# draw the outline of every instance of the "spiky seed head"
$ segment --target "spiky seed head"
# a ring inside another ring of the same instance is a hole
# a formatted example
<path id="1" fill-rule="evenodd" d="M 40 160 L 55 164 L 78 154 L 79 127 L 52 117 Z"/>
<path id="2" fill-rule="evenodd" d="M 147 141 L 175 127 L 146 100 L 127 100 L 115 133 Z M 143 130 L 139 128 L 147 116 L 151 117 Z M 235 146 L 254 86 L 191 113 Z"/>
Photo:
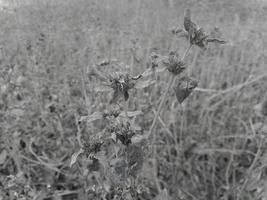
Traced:
<path id="1" fill-rule="evenodd" d="M 163 62 L 163 64 L 165 64 L 167 68 L 167 70 L 175 75 L 177 75 L 184 71 L 185 67 L 185 62 L 181 60 L 179 54 L 175 52 L 171 51 L 169 54 L 168 58 L 166 62 Z"/>

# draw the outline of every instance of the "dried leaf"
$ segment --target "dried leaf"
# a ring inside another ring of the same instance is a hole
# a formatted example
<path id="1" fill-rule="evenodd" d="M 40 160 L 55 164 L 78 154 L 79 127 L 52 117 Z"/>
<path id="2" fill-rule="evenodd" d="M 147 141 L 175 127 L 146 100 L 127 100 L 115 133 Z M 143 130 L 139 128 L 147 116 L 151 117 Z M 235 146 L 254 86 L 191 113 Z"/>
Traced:
<path id="1" fill-rule="evenodd" d="M 135 85 L 135 88 L 138 89 L 142 89 L 147 87 L 156 83 L 156 81 L 152 80 L 141 80 L 143 81 L 139 80 Z"/>
<path id="2" fill-rule="evenodd" d="M 81 116 L 79 120 L 80 122 L 85 121 L 88 123 L 92 122 L 99 119 L 102 119 L 103 115 L 102 113 L 97 111 L 98 112 L 95 112 L 89 116 Z"/>
<path id="3" fill-rule="evenodd" d="M 129 95 L 128 91 L 124 91 L 123 96 L 124 96 L 124 100 L 127 101 L 129 99 Z"/>
<path id="4" fill-rule="evenodd" d="M 193 79 L 186 76 L 182 78 L 179 82 L 175 89 L 175 91 L 176 97 L 179 103 L 181 103 L 190 95 L 194 88 L 196 88 L 198 83 L 197 81 Z"/>
<path id="5" fill-rule="evenodd" d="M 143 112 L 141 111 L 128 111 L 127 113 L 128 117 L 135 117 L 135 116 L 143 114 Z M 125 112 L 123 112 L 118 116 L 125 117 L 126 117 Z"/>
<path id="6" fill-rule="evenodd" d="M 119 100 L 120 96 L 120 94 L 121 92 L 117 90 L 115 90 L 112 95 L 112 97 L 109 103 L 111 104 L 115 103 Z"/>
<path id="7" fill-rule="evenodd" d="M 184 17 L 184 27 L 186 31 L 190 33 L 191 31 L 191 33 L 195 32 L 198 28 L 198 27 L 195 23 L 191 21 L 191 13 L 190 9 L 186 9 Z"/>
<path id="8" fill-rule="evenodd" d="M 116 140 L 118 140 L 123 144 L 127 146 L 128 145 L 131 143 L 131 139 L 135 134 L 135 132 L 129 132 L 131 133 L 122 134 L 116 133 Z"/>
<path id="9" fill-rule="evenodd" d="M 227 43 L 227 41 L 221 40 L 215 38 L 213 39 L 209 38 L 208 37 L 207 42 L 211 42 L 216 43 L 223 44 Z"/>
<path id="10" fill-rule="evenodd" d="M 82 150 L 81 148 L 79 151 L 73 154 L 71 158 L 70 167 L 72 167 L 72 165 L 76 163 L 78 156 L 84 152 L 83 148 Z"/>
<path id="11" fill-rule="evenodd" d="M 7 155 L 7 151 L 6 150 L 2 150 L 2 152 L 0 154 L 0 165 L 5 163 L 5 162 Z"/>

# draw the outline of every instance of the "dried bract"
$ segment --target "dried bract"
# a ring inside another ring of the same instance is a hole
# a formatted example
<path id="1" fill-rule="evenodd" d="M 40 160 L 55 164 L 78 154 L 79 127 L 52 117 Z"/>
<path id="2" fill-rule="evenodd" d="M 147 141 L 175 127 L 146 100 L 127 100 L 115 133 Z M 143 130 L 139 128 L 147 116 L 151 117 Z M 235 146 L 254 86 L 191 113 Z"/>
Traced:
<path id="1" fill-rule="evenodd" d="M 166 65 L 168 71 L 174 74 L 174 75 L 178 75 L 179 74 L 185 70 L 185 62 L 181 60 L 179 54 L 172 51 L 169 55 L 167 59 L 162 61 L 164 65 Z"/>
<path id="2" fill-rule="evenodd" d="M 187 76 L 184 77 L 180 79 L 178 84 L 175 88 L 175 94 L 177 99 L 179 103 L 181 103 L 190 95 L 194 88 L 196 88 L 198 84 L 198 81 Z"/>
<path id="3" fill-rule="evenodd" d="M 210 35 L 205 32 L 204 29 L 195 24 L 191 19 L 190 9 L 186 9 L 184 19 L 184 27 L 186 32 L 187 32 L 189 40 L 191 45 L 196 45 L 205 50 L 207 47 L 209 42 L 210 43 L 215 43 L 222 44 L 226 43 L 226 41 L 215 38 L 210 38 Z"/>
<path id="4" fill-rule="evenodd" d="M 119 140 L 122 144 L 127 146 L 127 145 L 131 144 L 132 141 L 131 140 L 134 135 L 135 135 L 135 131 L 134 130 L 133 131 L 129 122 L 125 122 L 127 123 L 120 123 L 116 125 L 118 126 L 114 127 L 114 130 L 113 130 L 116 136 L 116 140 Z"/>
<path id="5" fill-rule="evenodd" d="M 110 102 L 111 103 L 116 103 L 120 96 L 123 96 L 125 101 L 127 101 L 129 97 L 129 93 L 128 93 L 130 89 L 134 88 L 136 81 L 137 80 L 143 76 L 132 77 L 127 73 L 117 72 L 119 73 L 115 73 L 109 76 L 109 84 L 106 85 L 110 87 L 114 90 L 113 96 Z"/>

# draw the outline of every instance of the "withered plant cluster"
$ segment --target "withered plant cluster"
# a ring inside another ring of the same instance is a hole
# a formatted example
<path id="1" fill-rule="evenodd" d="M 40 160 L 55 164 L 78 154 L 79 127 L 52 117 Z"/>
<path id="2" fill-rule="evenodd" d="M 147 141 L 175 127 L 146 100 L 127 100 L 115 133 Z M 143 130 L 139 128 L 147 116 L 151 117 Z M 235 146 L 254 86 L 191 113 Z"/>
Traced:
<path id="1" fill-rule="evenodd" d="M 0 12 L 0 182 L 0 200 L 52 200 L 56 199 L 73 200 L 93 199 L 98 200 L 204 200 L 208 199 L 228 200 L 232 199 L 245 200 L 265 200 L 267 195 L 267 162 L 266 137 L 267 101 L 257 104 L 266 92 L 266 68 L 267 58 L 264 52 L 266 29 L 264 25 L 266 9 L 262 7 L 262 16 L 251 8 L 246 11 L 241 8 L 244 0 L 222 1 L 155 1 L 95 0 L 35 0 L 33 7 L 26 5 L 12 13 Z M 199 20 L 216 21 L 226 27 L 221 31 L 217 26 L 208 31 L 207 26 L 199 26 L 196 19 L 191 18 L 189 9 L 185 10 L 183 25 L 168 32 L 165 21 L 186 6 L 199 11 L 209 10 L 210 13 L 198 13 Z M 222 32 L 226 33 L 230 42 L 223 47 Z M 244 27 L 238 17 L 240 13 L 249 23 Z M 236 1 L 240 2 L 237 14 L 233 10 Z M 126 65 L 115 57 L 131 64 Z M 260 76 L 253 77 L 260 72 Z"/>
<path id="2" fill-rule="evenodd" d="M 106 110 L 95 112 L 88 116 L 83 116 L 78 120 L 77 124 L 88 123 L 93 123 L 98 124 L 99 121 L 105 122 L 100 131 L 87 139 L 83 138 L 82 134 L 78 133 L 77 138 L 80 145 L 80 150 L 72 155 L 70 167 L 75 167 L 77 160 L 81 157 L 89 162 L 97 175 L 97 183 L 94 187 L 94 190 L 106 195 L 110 199 L 137 199 L 146 193 L 145 189 L 140 187 L 140 181 L 138 178 L 143 166 L 145 160 L 152 157 L 153 173 L 155 195 L 160 195 L 165 189 L 158 179 L 158 173 L 161 167 L 157 163 L 155 155 L 156 151 L 155 144 L 157 131 L 155 129 L 165 102 L 172 87 L 179 105 L 183 103 L 198 85 L 198 81 L 186 74 L 187 66 L 186 58 L 192 46 L 197 46 L 204 50 L 207 48 L 208 43 L 214 42 L 221 43 L 226 42 L 215 38 L 211 39 L 204 29 L 196 25 L 191 19 L 190 10 L 187 8 L 184 18 L 184 29 L 182 30 L 190 43 L 182 56 L 180 56 L 177 51 L 170 51 L 167 56 L 154 53 L 151 56 L 151 65 L 144 73 L 137 75 L 131 75 L 126 65 L 117 61 L 104 61 L 90 68 L 87 74 L 91 79 L 96 78 L 97 83 L 96 91 L 111 91 L 110 101 L 106 105 Z M 142 130 L 136 123 L 138 116 L 143 113 L 140 111 L 128 111 L 128 101 L 131 97 L 131 90 L 153 87 L 154 81 L 151 77 L 153 73 L 168 70 L 169 81 L 160 101 L 151 125 L 149 131 Z M 175 31 L 175 35 L 177 34 L 182 31 Z"/>

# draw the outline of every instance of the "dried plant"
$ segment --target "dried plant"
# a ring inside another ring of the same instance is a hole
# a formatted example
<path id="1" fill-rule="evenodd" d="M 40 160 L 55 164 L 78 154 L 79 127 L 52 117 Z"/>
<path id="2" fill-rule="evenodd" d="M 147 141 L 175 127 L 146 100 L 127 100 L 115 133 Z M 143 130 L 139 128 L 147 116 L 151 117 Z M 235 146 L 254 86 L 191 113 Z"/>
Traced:
<path id="1" fill-rule="evenodd" d="M 103 86 L 107 87 L 113 90 L 113 94 L 109 104 L 112 104 L 117 103 L 122 96 L 125 102 L 126 101 L 127 101 L 129 97 L 129 90 L 133 89 L 133 88 L 137 89 L 141 89 L 149 86 L 155 83 L 151 80 L 145 81 L 139 80 L 144 76 L 141 74 L 134 76 L 130 75 L 127 70 L 127 66 L 121 67 L 123 66 L 116 65 L 116 72 L 107 73 L 101 72 L 101 71 L 97 69 L 98 64 L 97 66 L 92 68 L 88 73 L 89 76 L 93 76 L 101 80 Z M 102 88 L 101 87 L 100 91 L 108 91 L 108 89 Z M 106 64 L 107 65 L 110 63 Z"/>
<path id="2" fill-rule="evenodd" d="M 171 51 L 167 59 L 162 61 L 164 65 L 166 65 L 168 71 L 174 74 L 175 75 L 177 75 L 181 73 L 185 70 L 186 66 L 185 68 L 186 63 L 182 60 L 181 59 L 178 53 L 176 52 Z"/>
<path id="3" fill-rule="evenodd" d="M 176 29 L 172 32 L 177 35 L 183 34 L 188 40 L 184 50 L 182 45 L 176 46 L 175 39 L 170 41 L 168 37 L 161 37 L 161 31 L 155 36 L 149 29 L 141 30 L 142 36 L 152 36 L 148 40 L 134 39 L 132 43 L 125 40 L 134 37 L 140 37 L 130 30 L 124 32 L 118 17 L 122 15 L 127 19 L 133 14 L 127 14 L 113 15 L 114 9 L 108 4 L 104 9 L 98 8 L 98 1 L 92 2 L 80 1 L 93 9 L 93 14 L 79 4 L 80 12 L 89 15 L 65 22 L 65 16 L 60 14 L 56 24 L 63 24 L 63 28 L 52 25 L 47 20 L 55 17 L 45 17 L 47 13 L 61 6 L 63 12 L 74 10 L 61 5 L 49 4 L 47 12 L 38 12 L 39 19 L 44 18 L 46 23 L 39 23 L 33 28 L 30 23 L 17 24 L 24 30 L 32 31 L 40 27 L 34 37 L 29 37 L 11 23 L 20 18 L 19 11 L 7 24 L 8 29 L 15 30 L 5 42 L 7 30 L 2 31 L 0 63 L 2 68 L 0 74 L 1 89 L 0 110 L 0 199 L 97 199 L 106 200 L 123 199 L 127 200 L 144 199 L 230 199 L 226 195 L 222 197 L 216 193 L 231 193 L 242 181 L 243 187 L 237 193 L 242 193 L 258 187 L 246 188 L 247 183 L 254 185 L 247 180 L 243 181 L 238 174 L 254 176 L 253 169 L 261 171 L 252 180 L 258 181 L 260 176 L 264 176 L 264 168 L 260 168 L 266 161 L 259 159 L 265 153 L 263 140 L 264 136 L 253 124 L 258 118 L 239 118 L 234 121 L 234 127 L 227 126 L 227 132 L 235 131 L 241 126 L 246 135 L 226 136 L 231 138 L 216 138 L 212 136 L 214 130 L 223 131 L 225 117 L 217 116 L 224 110 L 219 106 L 203 106 L 203 117 L 198 117 L 198 110 L 202 95 L 196 96 L 200 101 L 192 102 L 196 98 L 187 98 L 196 91 L 216 93 L 210 98 L 215 101 L 220 98 L 227 99 L 227 104 L 231 106 L 234 94 L 240 87 L 222 91 L 197 88 L 199 82 L 192 76 L 201 76 L 187 71 L 190 64 L 192 47 L 197 46 L 204 50 L 212 43 L 225 44 L 218 35 L 211 33 L 197 24 L 191 16 L 190 9 L 185 10 L 183 29 Z M 192 65 L 201 68 L 199 58 L 208 59 L 219 51 L 209 51 L 203 54 L 200 50 L 194 54 Z M 258 109 L 261 116 L 266 116 L 267 103 L 263 102 Z M 152 53 L 150 61 L 144 59 L 149 47 L 160 53 Z M 246 52 L 242 51 L 241 59 L 237 53 L 233 54 L 242 62 Z M 169 49 L 159 49 L 152 46 L 159 44 Z M 231 57 L 231 51 L 223 52 L 224 57 Z M 207 119 L 209 127 L 199 125 Z M 204 82 L 200 84 L 205 86 L 206 77 L 200 77 Z M 75 17 L 81 13 L 75 11 L 71 17 Z M 117 56 L 129 65 L 112 57 Z M 103 15 L 103 11 L 108 11 L 108 18 Z M 107 58 L 100 62 L 94 62 L 103 57 Z M 244 151 L 250 145 L 249 152 Z M 108 24 L 111 16 L 112 25 Z M 231 170 L 237 166 L 238 171 Z M 242 162 L 235 163 L 239 158 Z M 148 44 L 145 48 L 138 48 Z M 208 149 L 211 145 L 215 149 Z M 147 68 L 142 74 L 145 65 Z M 235 138 L 240 136 L 240 141 Z M 248 113 L 242 108 L 242 112 Z"/>
<path id="4" fill-rule="evenodd" d="M 110 102 L 111 103 L 116 103 L 120 96 L 123 96 L 125 101 L 127 101 L 129 97 L 129 93 L 128 93 L 130 89 L 134 88 L 136 80 L 140 79 L 142 76 L 140 75 L 136 77 L 131 77 L 128 73 L 124 73 L 118 72 L 120 73 L 114 73 L 114 74 L 109 76 L 109 79 L 110 83 L 108 84 L 106 84 L 114 90 L 113 96 Z"/>
<path id="5" fill-rule="evenodd" d="M 179 103 L 182 103 L 191 93 L 197 86 L 198 85 L 198 81 L 188 77 L 189 76 L 183 76 L 179 81 L 176 87 L 174 88 L 176 97 Z"/>
<path id="6" fill-rule="evenodd" d="M 175 34 L 176 34 L 182 37 L 186 37 L 189 41 L 191 45 L 195 45 L 199 47 L 204 50 L 207 49 L 208 45 L 208 43 L 212 43 L 225 44 L 226 42 L 227 41 L 217 38 L 213 38 L 212 39 L 211 34 L 206 33 L 206 31 L 201 27 L 191 20 L 191 12 L 189 8 L 185 10 L 184 21 L 184 30 L 179 28 L 173 30 L 172 33 Z"/>

